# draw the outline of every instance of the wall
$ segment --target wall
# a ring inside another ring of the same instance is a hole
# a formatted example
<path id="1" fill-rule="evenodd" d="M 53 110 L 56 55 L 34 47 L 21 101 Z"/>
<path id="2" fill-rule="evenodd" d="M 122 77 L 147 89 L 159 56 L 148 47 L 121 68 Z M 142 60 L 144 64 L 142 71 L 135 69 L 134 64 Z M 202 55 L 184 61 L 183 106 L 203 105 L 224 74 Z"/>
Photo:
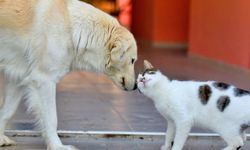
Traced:
<path id="1" fill-rule="evenodd" d="M 250 8 L 249 10 L 250 0 L 133 0 L 132 3 L 133 7 L 132 22 L 132 31 L 137 38 L 144 39 L 153 43 L 162 43 L 169 44 L 169 43 L 179 44 L 188 43 L 189 51 L 188 49 L 190 55 L 196 55 L 208 58 L 214 60 L 218 60 L 230 64 L 232 64 L 246 68 L 250 68 Z"/>
<path id="2" fill-rule="evenodd" d="M 167 43 L 187 43 L 188 33 L 188 24 L 189 4 L 189 0 L 133 0 L 132 3 L 133 7 L 132 20 L 132 31 L 136 37 L 143 39 L 149 40 L 154 42 Z"/>
<path id="3" fill-rule="evenodd" d="M 228 63 L 233 64 L 244 67 L 249 68 L 250 62 L 250 11 L 249 7 L 250 5 L 250 1 L 246 0 L 210 0 L 206 1 L 200 0 L 192 0 L 191 3 L 190 19 L 189 50 L 190 54 L 200 55 L 206 57 L 213 59 L 219 60 Z"/>
<path id="4" fill-rule="evenodd" d="M 154 31 L 153 40 L 160 42 L 170 42 L 183 43 L 187 43 L 188 31 L 189 8 L 189 0 L 155 0 L 154 6 L 153 29 Z"/>
<path id="5" fill-rule="evenodd" d="M 153 2 L 155 1 L 149 0 L 132 0 L 132 8 L 133 6 L 132 13 L 132 24 L 131 29 L 133 33 L 137 38 L 141 38 L 147 40 L 152 40 L 153 32 Z"/>

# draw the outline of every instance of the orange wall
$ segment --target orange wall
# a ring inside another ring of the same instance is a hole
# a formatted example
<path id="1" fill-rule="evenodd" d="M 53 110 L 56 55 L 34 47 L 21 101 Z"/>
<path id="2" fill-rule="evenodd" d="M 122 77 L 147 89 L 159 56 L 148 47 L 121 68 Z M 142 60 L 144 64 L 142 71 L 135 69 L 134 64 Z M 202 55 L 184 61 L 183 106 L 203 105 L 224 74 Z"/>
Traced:
<path id="1" fill-rule="evenodd" d="M 137 37 L 148 40 L 152 40 L 153 30 L 153 2 L 155 1 L 149 0 L 132 0 L 132 8 L 133 6 L 132 13 L 132 22 L 131 29 L 134 35 Z"/>
<path id="2" fill-rule="evenodd" d="M 154 42 L 169 43 L 184 43 L 188 41 L 189 49 L 189 53 L 202 56 L 247 68 L 250 68 L 250 8 L 249 10 L 250 0 L 152 0 L 132 0 L 133 9 L 132 18 L 132 31 L 137 38 L 144 39 Z"/>
<path id="3" fill-rule="evenodd" d="M 154 6 L 153 31 L 154 35 L 153 39 L 156 41 L 161 42 L 179 42 L 184 43 L 182 42 L 187 42 L 188 33 L 188 29 L 189 9 L 189 0 L 154 0 Z"/>
<path id="4" fill-rule="evenodd" d="M 250 0 L 192 0 L 191 2 L 190 23 L 189 46 L 189 52 L 192 54 L 200 55 L 214 59 L 221 60 L 227 63 L 235 64 L 241 66 L 249 68 L 250 62 L 250 10 L 249 8 L 250 4 Z"/>
<path id="5" fill-rule="evenodd" d="M 189 0 L 134 0 L 132 2 L 133 7 L 132 20 L 132 31 L 136 37 L 144 39 L 151 40 L 154 42 L 161 42 L 165 43 L 172 42 L 179 43 L 187 42 L 188 32 L 188 26 L 189 4 Z"/>

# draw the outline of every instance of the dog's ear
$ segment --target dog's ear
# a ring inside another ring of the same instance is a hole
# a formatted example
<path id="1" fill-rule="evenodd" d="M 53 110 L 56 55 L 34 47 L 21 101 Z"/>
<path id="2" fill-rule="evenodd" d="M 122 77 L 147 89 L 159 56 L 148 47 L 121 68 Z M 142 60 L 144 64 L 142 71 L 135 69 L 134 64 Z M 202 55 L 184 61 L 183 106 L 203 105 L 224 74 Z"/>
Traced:
<path id="1" fill-rule="evenodd" d="M 145 71 L 147 69 L 152 69 L 153 67 L 153 66 L 149 61 L 145 60 L 144 61 L 144 67 Z"/>
<path id="2" fill-rule="evenodd" d="M 123 63 L 126 59 L 126 52 L 128 48 L 129 47 L 123 44 L 121 43 L 123 42 L 117 41 L 113 43 L 110 47 L 111 47 L 110 50 L 111 63 L 116 64 L 123 64 Z"/>
<path id="3" fill-rule="evenodd" d="M 108 46 L 109 51 L 108 65 L 109 66 L 121 67 L 126 61 L 128 57 L 128 51 L 133 45 L 134 44 L 132 40 L 130 39 L 133 39 L 132 33 L 131 35 L 124 27 L 119 27 L 115 28 L 112 34 L 112 38 L 110 38 Z"/>

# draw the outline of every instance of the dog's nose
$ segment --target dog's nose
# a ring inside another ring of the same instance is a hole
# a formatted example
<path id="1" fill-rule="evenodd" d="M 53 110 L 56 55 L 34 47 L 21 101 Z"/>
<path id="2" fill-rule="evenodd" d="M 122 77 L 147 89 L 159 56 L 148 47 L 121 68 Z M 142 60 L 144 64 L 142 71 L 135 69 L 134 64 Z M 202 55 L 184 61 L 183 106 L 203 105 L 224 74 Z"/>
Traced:
<path id="1" fill-rule="evenodd" d="M 136 90 L 137 88 L 137 83 L 135 83 L 133 90 Z"/>

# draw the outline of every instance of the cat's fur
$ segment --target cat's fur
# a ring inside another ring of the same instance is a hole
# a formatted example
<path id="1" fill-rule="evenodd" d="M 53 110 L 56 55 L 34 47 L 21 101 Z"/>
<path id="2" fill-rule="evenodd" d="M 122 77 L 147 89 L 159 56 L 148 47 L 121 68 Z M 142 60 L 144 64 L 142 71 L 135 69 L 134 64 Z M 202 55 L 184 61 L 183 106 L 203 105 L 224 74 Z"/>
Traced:
<path id="1" fill-rule="evenodd" d="M 162 116 L 167 119 L 168 125 L 168 130 L 166 134 L 166 138 L 165 145 L 162 146 L 161 150 L 180 150 L 182 149 L 190 131 L 193 126 L 197 126 L 207 128 L 218 133 L 225 140 L 228 146 L 222 150 L 238 150 L 243 146 L 246 139 L 245 130 L 250 126 L 250 94 L 249 92 L 224 83 L 213 81 L 202 82 L 190 81 L 179 81 L 175 80 L 171 81 L 158 70 L 154 68 L 148 61 L 144 61 L 144 65 L 145 71 L 138 76 L 137 82 L 139 90 L 145 95 L 153 100 L 155 106 Z"/>

